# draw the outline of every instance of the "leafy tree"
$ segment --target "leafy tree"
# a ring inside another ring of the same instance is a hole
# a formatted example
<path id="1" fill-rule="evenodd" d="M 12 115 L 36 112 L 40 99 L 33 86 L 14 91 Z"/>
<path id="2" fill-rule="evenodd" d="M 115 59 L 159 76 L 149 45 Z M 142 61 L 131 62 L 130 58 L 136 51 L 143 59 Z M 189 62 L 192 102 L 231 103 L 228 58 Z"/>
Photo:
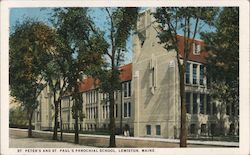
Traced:
<path id="1" fill-rule="evenodd" d="M 108 28 L 107 32 L 108 36 L 105 41 L 110 45 L 108 50 L 104 49 L 105 54 L 107 57 L 107 62 L 106 66 L 104 66 L 102 71 L 98 73 L 99 78 L 101 82 L 101 88 L 104 93 L 108 93 L 109 98 L 108 100 L 110 104 L 109 108 L 110 110 L 110 138 L 109 147 L 116 147 L 115 137 L 115 133 L 116 127 L 115 128 L 114 107 L 114 92 L 121 89 L 119 78 L 119 67 L 123 61 L 124 54 L 126 51 L 126 46 L 127 40 L 131 33 L 131 30 L 135 29 L 137 18 L 138 12 L 138 8 L 131 8 L 122 7 L 120 8 L 105 8 L 104 10 L 107 14 L 107 20 Z"/>
<path id="2" fill-rule="evenodd" d="M 158 23 L 161 30 L 158 34 L 159 39 L 161 44 L 164 44 L 164 47 L 167 51 L 172 50 L 176 51 L 176 57 L 178 66 L 180 81 L 180 87 L 181 109 L 181 121 L 180 126 L 181 124 L 180 135 L 180 147 L 186 147 L 187 134 L 186 123 L 186 103 L 185 98 L 186 100 L 185 90 L 184 77 L 186 66 L 187 61 L 189 57 L 194 40 L 196 36 L 201 30 L 203 24 L 211 25 L 215 16 L 217 12 L 217 8 L 201 7 L 171 7 L 167 8 L 163 7 L 161 8 L 157 8 L 154 15 Z M 183 40 L 184 48 L 182 52 L 178 47 L 180 39 L 178 39 L 178 32 L 182 32 L 184 38 Z M 182 58 L 182 63 L 181 61 Z"/>
<path id="3" fill-rule="evenodd" d="M 68 84 L 67 83 L 66 72 L 68 67 L 66 63 L 64 61 L 63 55 L 55 50 L 52 50 L 49 55 L 50 61 L 46 64 L 46 68 L 43 70 L 42 75 L 47 83 L 47 84 L 52 92 L 53 96 L 53 100 L 55 109 L 54 122 L 53 139 L 56 140 L 57 140 L 57 132 L 59 124 L 58 122 L 59 104 L 61 108 L 61 99 L 65 93 L 66 93 Z M 61 140 L 63 139 L 62 136 L 62 131 L 63 131 L 62 127 L 62 123 L 60 123 L 61 133 Z M 62 119 L 60 114 L 60 122 L 62 122 Z M 55 48 L 56 46 L 57 42 L 56 44 L 55 42 Z M 60 111 L 61 113 L 61 109 L 60 107 Z"/>
<path id="4" fill-rule="evenodd" d="M 9 67 L 10 79 L 10 87 L 11 95 L 21 103 L 24 107 L 27 112 L 28 120 L 29 120 L 28 137 L 32 137 L 32 120 L 33 112 L 37 107 L 38 103 L 37 98 L 40 93 L 43 89 L 45 85 L 41 76 L 41 71 L 44 65 L 47 61 L 46 53 L 51 49 L 51 40 L 53 37 L 53 30 L 45 24 L 29 19 L 28 19 L 21 24 L 17 24 L 14 32 L 10 36 L 10 63 Z"/>
<path id="5" fill-rule="evenodd" d="M 234 114 L 239 107 L 239 7 L 227 7 L 221 9 L 220 13 L 215 23 L 215 32 L 205 33 L 202 34 L 202 38 L 206 43 L 206 48 L 209 52 L 209 56 L 207 59 L 207 66 L 208 76 L 213 78 L 210 78 L 213 97 L 220 101 L 225 106 L 231 105 L 234 112 Z"/>
<path id="6" fill-rule="evenodd" d="M 10 109 L 9 115 L 9 119 L 10 127 L 22 127 L 20 128 L 26 127 L 28 123 L 27 118 L 27 117 L 25 109 L 21 106 L 17 106 L 19 107 L 14 107 Z"/>
<path id="7" fill-rule="evenodd" d="M 66 78 L 68 84 L 67 89 L 72 96 L 73 101 L 72 110 L 72 114 L 75 121 L 75 127 L 74 125 L 75 133 L 75 143 L 79 143 L 79 132 L 78 125 L 79 120 L 82 121 L 83 117 L 83 106 L 82 95 L 79 91 L 79 85 L 82 79 L 81 78 L 83 74 L 87 75 L 91 75 L 95 72 L 98 65 L 102 63 L 102 55 L 103 51 L 107 49 L 107 44 L 103 38 L 103 33 L 96 29 L 93 23 L 88 15 L 88 8 L 55 8 L 52 17 L 52 22 L 55 27 L 56 28 L 60 44 L 58 50 L 63 56 L 64 60 L 68 67 L 65 73 L 64 78 Z"/>

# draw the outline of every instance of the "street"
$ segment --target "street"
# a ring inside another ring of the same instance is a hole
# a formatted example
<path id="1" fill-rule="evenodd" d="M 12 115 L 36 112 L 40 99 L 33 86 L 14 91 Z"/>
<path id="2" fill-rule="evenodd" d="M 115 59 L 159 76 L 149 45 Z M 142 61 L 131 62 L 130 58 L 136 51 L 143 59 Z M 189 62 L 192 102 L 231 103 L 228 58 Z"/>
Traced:
<path id="1" fill-rule="evenodd" d="M 29 138 L 22 136 L 19 137 L 19 136 L 10 135 L 10 140 L 9 142 L 10 146 L 8 147 L 13 148 L 86 148 L 90 146 L 88 146 L 80 145 L 72 143 L 64 142 L 62 142 L 51 140 L 39 138 Z"/>
<path id="2" fill-rule="evenodd" d="M 52 132 L 42 131 L 33 131 L 33 133 L 36 138 L 27 138 L 27 130 L 23 129 L 10 129 L 10 140 L 9 144 L 10 148 L 82 148 L 99 147 L 104 148 L 108 147 L 108 142 L 109 140 L 108 136 L 98 135 L 80 135 L 80 145 L 74 144 L 73 141 L 74 133 L 64 133 L 64 142 L 57 141 L 51 140 Z M 150 147 L 150 148 L 154 147 L 159 148 L 179 148 L 178 140 L 172 139 L 149 138 L 141 137 L 130 137 L 116 136 L 117 142 L 117 147 L 124 148 L 142 148 L 140 147 L 146 148 Z M 211 141 L 200 141 L 196 140 L 196 141 L 189 140 L 188 143 L 189 143 L 187 147 L 193 147 L 191 148 L 201 147 L 205 148 L 206 147 L 237 147 L 240 145 L 236 142 Z"/>

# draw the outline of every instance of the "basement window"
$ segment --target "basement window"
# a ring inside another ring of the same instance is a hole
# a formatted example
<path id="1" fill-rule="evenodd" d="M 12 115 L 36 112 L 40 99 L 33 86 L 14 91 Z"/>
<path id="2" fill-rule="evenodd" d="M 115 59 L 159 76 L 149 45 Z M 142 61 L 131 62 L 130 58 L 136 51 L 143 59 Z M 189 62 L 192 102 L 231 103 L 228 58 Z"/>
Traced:
<path id="1" fill-rule="evenodd" d="M 151 135 L 151 125 L 146 125 L 146 133 L 147 135 Z"/>
<path id="2" fill-rule="evenodd" d="M 156 135 L 161 135 L 161 126 L 160 125 L 156 125 Z"/>

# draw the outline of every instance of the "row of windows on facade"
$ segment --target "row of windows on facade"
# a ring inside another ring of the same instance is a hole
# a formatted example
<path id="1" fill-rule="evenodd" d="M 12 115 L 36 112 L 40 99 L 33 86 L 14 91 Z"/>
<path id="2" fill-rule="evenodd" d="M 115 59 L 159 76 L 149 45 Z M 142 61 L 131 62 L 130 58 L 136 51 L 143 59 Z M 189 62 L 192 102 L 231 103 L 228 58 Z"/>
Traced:
<path id="1" fill-rule="evenodd" d="M 202 85 L 204 86 L 206 84 L 205 81 L 205 67 L 203 65 L 197 64 L 193 64 L 188 62 L 186 65 L 185 79 L 185 83 L 188 84 L 199 85 L 197 84 Z"/>
<path id="2" fill-rule="evenodd" d="M 87 107 L 86 110 L 86 114 L 88 119 L 93 119 L 98 118 L 98 107 L 96 106 L 94 107 Z M 123 115 L 122 115 L 124 118 L 131 117 L 131 102 L 124 102 L 123 105 Z M 102 119 L 105 119 L 110 118 L 110 113 L 109 102 L 106 103 L 108 104 L 103 105 L 102 108 Z M 117 118 L 118 116 L 118 104 L 115 104 L 114 109 L 114 117 Z"/>
<path id="3" fill-rule="evenodd" d="M 86 102 L 87 104 L 96 103 L 98 99 L 98 94 L 100 94 L 101 100 L 105 100 L 109 98 L 109 94 L 107 93 L 99 93 L 98 89 L 96 89 L 86 92 Z M 131 81 L 126 81 L 128 82 L 124 82 L 122 83 L 123 97 L 131 97 Z M 115 100 L 118 99 L 118 94 L 120 93 L 116 92 L 115 93 L 114 98 Z"/>
<path id="4" fill-rule="evenodd" d="M 197 134 L 198 130 L 198 128 L 196 124 L 191 124 L 189 128 L 189 134 L 193 135 L 191 134 Z M 200 129 L 200 134 L 203 135 L 208 134 L 209 129 L 207 128 L 207 124 L 201 124 Z M 211 124 L 210 127 L 210 132 L 209 133 L 213 135 L 215 131 L 216 127 L 216 124 Z"/>
<path id="5" fill-rule="evenodd" d="M 212 123 L 212 125 L 211 123 L 209 127 L 207 124 L 201 124 L 200 128 L 198 127 L 199 126 L 195 124 L 191 124 L 189 128 L 189 134 L 192 135 L 196 135 L 198 132 L 199 128 L 200 130 L 200 134 L 203 135 L 215 135 L 219 133 L 216 133 L 218 129 L 218 125 L 214 123 Z M 227 134 L 235 134 L 236 129 L 234 123 L 231 123 Z M 238 136 L 239 131 L 237 131 L 236 133 Z"/>
<path id="6" fill-rule="evenodd" d="M 209 128 L 208 128 L 207 124 L 201 124 L 200 129 L 200 134 L 203 135 L 208 135 L 206 134 L 214 135 L 216 131 L 217 125 L 213 123 L 212 123 Z M 198 133 L 198 129 L 199 129 L 196 124 L 191 124 L 189 128 L 189 130 L 188 130 L 190 135 L 196 135 Z M 161 134 L 161 127 L 160 125 L 156 125 L 155 128 L 155 135 L 156 135 L 160 136 Z M 152 135 L 151 126 L 152 125 L 146 125 L 146 135 Z M 229 134 L 233 132 L 234 132 L 235 128 L 233 125 L 233 128 L 231 123 L 230 127 Z"/>
<path id="7" fill-rule="evenodd" d="M 160 136 L 161 134 L 161 126 L 159 125 L 155 125 L 155 135 Z M 146 135 L 152 135 L 151 129 L 151 125 L 146 125 Z"/>
<path id="8" fill-rule="evenodd" d="M 86 124 L 86 128 L 89 130 L 96 130 L 97 129 L 97 125 L 95 124 Z M 103 124 L 103 129 L 109 129 L 110 128 L 110 124 Z"/>
<path id="9" fill-rule="evenodd" d="M 215 102 L 211 102 L 211 97 L 208 95 L 207 94 L 195 93 L 186 92 L 186 107 L 187 113 L 192 114 L 199 114 L 197 113 L 210 115 L 212 114 L 214 115 L 218 113 L 217 107 Z M 226 114 L 229 115 L 235 116 L 237 112 L 238 115 L 240 113 L 236 111 L 238 110 L 238 108 L 231 106 L 228 104 L 226 107 Z"/>

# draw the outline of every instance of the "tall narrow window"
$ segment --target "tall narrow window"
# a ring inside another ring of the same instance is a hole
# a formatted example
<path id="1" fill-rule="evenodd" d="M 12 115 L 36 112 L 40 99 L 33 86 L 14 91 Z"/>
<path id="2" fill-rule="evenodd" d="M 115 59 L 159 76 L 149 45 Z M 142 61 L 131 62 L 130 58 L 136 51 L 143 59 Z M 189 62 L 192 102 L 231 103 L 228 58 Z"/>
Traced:
<path id="1" fill-rule="evenodd" d="M 124 117 L 127 117 L 127 103 L 125 101 L 124 106 Z"/>
<path id="2" fill-rule="evenodd" d="M 197 102 L 197 94 L 194 93 L 193 96 L 193 114 L 197 114 L 197 105 L 198 107 Z"/>
<path id="3" fill-rule="evenodd" d="M 205 109 L 204 100 L 204 94 L 200 94 L 200 113 L 203 114 L 204 114 L 204 107 Z"/>
<path id="4" fill-rule="evenodd" d="M 201 124 L 201 135 L 205 135 L 207 132 L 207 128 L 206 124 Z"/>
<path id="5" fill-rule="evenodd" d="M 105 117 L 105 106 L 103 106 L 103 120 Z"/>
<path id="6" fill-rule="evenodd" d="M 204 66 L 202 65 L 200 65 L 200 85 L 204 85 Z"/>
<path id="7" fill-rule="evenodd" d="M 119 105 L 115 104 L 115 115 L 116 119 L 118 116 L 118 106 Z"/>
<path id="8" fill-rule="evenodd" d="M 131 94 L 131 81 L 129 81 L 128 84 L 128 95 L 130 98 Z"/>
<path id="9" fill-rule="evenodd" d="M 151 135 L 151 125 L 146 125 L 146 133 L 147 135 Z"/>
<path id="10" fill-rule="evenodd" d="M 124 90 L 124 97 L 127 97 L 128 95 L 127 87 L 127 83 L 126 82 L 123 84 L 124 88 L 123 86 Z"/>
<path id="11" fill-rule="evenodd" d="M 210 115 L 211 114 L 211 110 L 210 97 L 208 94 L 206 100 L 206 106 L 207 104 L 206 109 L 206 114 Z"/>
<path id="12" fill-rule="evenodd" d="M 156 135 L 161 135 L 161 129 L 160 125 L 156 125 Z"/>
<path id="13" fill-rule="evenodd" d="M 195 124 L 191 124 L 190 127 L 190 134 L 195 134 L 196 132 L 196 125 Z"/>
<path id="14" fill-rule="evenodd" d="M 186 84 L 190 84 L 190 63 L 187 63 L 186 66 L 185 78 L 186 80 L 185 79 L 186 83 Z"/>
<path id="15" fill-rule="evenodd" d="M 98 107 L 96 107 L 96 118 L 98 118 Z"/>
<path id="16" fill-rule="evenodd" d="M 131 117 L 131 102 L 128 102 L 128 117 Z"/>
<path id="17" fill-rule="evenodd" d="M 193 84 L 197 84 L 197 64 L 193 64 Z"/>
<path id="18" fill-rule="evenodd" d="M 187 113 L 190 113 L 190 93 L 186 93 L 186 109 Z"/>
<path id="19" fill-rule="evenodd" d="M 151 77 L 151 82 L 153 88 L 154 86 L 154 72 L 155 72 L 154 68 L 152 68 Z"/>

